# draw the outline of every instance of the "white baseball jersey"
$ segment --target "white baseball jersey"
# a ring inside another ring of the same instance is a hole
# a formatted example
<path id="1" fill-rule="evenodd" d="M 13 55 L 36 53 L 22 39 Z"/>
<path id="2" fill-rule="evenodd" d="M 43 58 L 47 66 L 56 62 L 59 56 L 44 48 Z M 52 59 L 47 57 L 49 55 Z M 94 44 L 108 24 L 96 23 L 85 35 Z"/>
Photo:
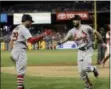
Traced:
<path id="1" fill-rule="evenodd" d="M 69 31 L 65 38 L 64 39 L 66 40 L 71 36 L 75 37 L 73 38 L 78 38 L 82 37 L 87 36 L 87 39 L 85 40 L 81 39 L 83 40 L 75 41 L 76 43 L 79 47 L 79 48 L 87 45 L 88 46 L 92 44 L 92 37 L 91 32 L 92 34 L 93 30 L 90 26 L 86 25 L 81 25 L 81 27 L 79 29 L 75 28 L 75 27 L 70 30 Z"/>
<path id="2" fill-rule="evenodd" d="M 31 37 L 32 37 L 32 36 L 27 28 L 23 25 L 18 25 L 13 31 L 11 36 L 11 40 L 14 40 L 14 47 L 12 48 L 27 48 L 27 39 Z"/>
<path id="3" fill-rule="evenodd" d="M 75 27 L 70 30 L 69 31 L 65 38 L 64 39 L 65 41 L 68 40 L 69 37 L 73 36 L 75 38 L 73 39 L 83 37 L 85 36 L 86 38 L 84 41 L 83 39 L 76 41 L 74 40 L 76 43 L 78 47 L 76 48 L 86 47 L 90 47 L 89 49 L 82 51 L 83 50 L 78 50 L 78 61 L 77 59 L 78 66 L 78 71 L 81 72 L 82 70 L 86 70 L 89 66 L 90 67 L 92 71 L 93 68 L 91 64 L 92 62 L 92 58 L 91 58 L 93 54 L 93 50 L 92 47 L 89 46 L 91 46 L 93 42 L 92 43 L 92 38 L 93 30 L 90 26 L 86 25 L 81 25 L 79 29 L 75 28 Z"/>

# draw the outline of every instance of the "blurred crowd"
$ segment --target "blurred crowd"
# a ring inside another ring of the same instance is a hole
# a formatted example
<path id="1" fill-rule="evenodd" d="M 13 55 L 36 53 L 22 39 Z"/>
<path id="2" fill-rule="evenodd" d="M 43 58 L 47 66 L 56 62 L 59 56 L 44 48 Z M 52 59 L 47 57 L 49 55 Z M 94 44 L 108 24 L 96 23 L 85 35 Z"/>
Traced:
<path id="1" fill-rule="evenodd" d="M 58 2 L 55 3 L 51 2 L 45 2 L 44 5 L 42 1 L 42 3 L 36 3 L 32 4 L 34 3 L 30 4 L 30 3 L 28 4 L 24 3 L 26 4 L 21 4 L 13 5 L 9 7 L 8 6 L 2 7 L 1 12 L 7 12 L 12 13 L 19 12 L 23 13 L 21 12 L 39 12 L 48 11 L 53 13 L 54 12 L 72 11 L 84 11 L 82 10 L 86 11 L 84 10 L 89 11 L 94 11 L 94 2 L 92 1 L 75 1 L 73 2 L 60 2 L 62 3 Z M 97 10 L 100 11 L 109 11 L 110 9 L 110 7 L 108 7 L 110 3 L 109 2 L 105 2 L 105 4 L 103 0 L 103 2 L 99 2 L 98 0 L 97 5 Z"/>

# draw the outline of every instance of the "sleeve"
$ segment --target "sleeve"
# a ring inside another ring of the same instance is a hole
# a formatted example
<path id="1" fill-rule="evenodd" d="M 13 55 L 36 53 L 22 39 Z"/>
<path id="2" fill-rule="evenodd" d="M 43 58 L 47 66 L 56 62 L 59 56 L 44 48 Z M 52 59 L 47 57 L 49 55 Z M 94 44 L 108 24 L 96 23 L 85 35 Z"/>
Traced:
<path id="1" fill-rule="evenodd" d="M 69 40 L 67 39 L 73 35 L 72 30 L 69 30 L 69 31 L 65 37 L 64 38 L 65 42 L 67 40 Z"/>
<path id="2" fill-rule="evenodd" d="M 24 33 L 23 31 L 22 33 L 26 40 L 27 39 L 28 39 L 32 37 L 32 36 L 28 29 L 24 29 Z"/>
<path id="3" fill-rule="evenodd" d="M 16 34 L 13 33 L 19 33 L 15 30 L 18 29 L 18 26 L 14 28 L 11 34 L 10 39 L 10 40 L 14 40 L 15 41 L 17 39 Z"/>

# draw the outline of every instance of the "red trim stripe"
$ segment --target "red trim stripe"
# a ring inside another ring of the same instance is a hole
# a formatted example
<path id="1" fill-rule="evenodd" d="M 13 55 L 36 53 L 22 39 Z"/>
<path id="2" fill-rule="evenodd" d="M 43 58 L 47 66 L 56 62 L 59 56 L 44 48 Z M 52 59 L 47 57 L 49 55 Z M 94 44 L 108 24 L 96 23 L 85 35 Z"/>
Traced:
<path id="1" fill-rule="evenodd" d="M 17 78 L 24 78 L 24 76 L 22 75 L 18 75 Z"/>

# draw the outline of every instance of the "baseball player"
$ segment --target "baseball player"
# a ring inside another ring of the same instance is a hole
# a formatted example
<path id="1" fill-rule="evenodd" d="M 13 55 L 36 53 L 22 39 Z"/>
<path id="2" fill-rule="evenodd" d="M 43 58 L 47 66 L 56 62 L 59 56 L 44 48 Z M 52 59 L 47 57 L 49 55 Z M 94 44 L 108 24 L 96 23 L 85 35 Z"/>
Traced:
<path id="1" fill-rule="evenodd" d="M 35 37 L 31 37 L 33 36 L 31 35 L 28 28 L 30 27 L 33 22 L 32 17 L 30 15 L 26 14 L 25 13 L 22 17 L 22 24 L 21 24 L 16 27 L 15 28 L 12 33 L 11 35 L 10 46 L 12 50 L 11 51 L 11 58 L 12 60 L 15 64 L 16 69 L 17 73 L 17 89 L 25 89 L 24 86 L 24 76 L 26 71 L 27 63 L 26 48 L 27 50 L 27 42 L 29 42 L 33 44 L 35 43 L 44 37 L 50 34 L 51 34 L 51 30 L 47 30 L 41 34 Z"/>
<path id="2" fill-rule="evenodd" d="M 74 39 L 74 40 L 78 46 L 78 61 L 77 59 L 78 65 L 78 70 L 80 74 L 81 78 L 85 83 L 85 89 L 92 89 L 92 84 L 89 79 L 87 73 L 89 72 L 93 72 L 95 77 L 98 77 L 99 75 L 99 74 L 96 67 L 92 66 L 92 58 L 91 58 L 93 54 L 92 42 L 92 38 L 94 34 L 97 35 L 98 38 L 101 42 L 102 44 L 103 42 L 101 35 L 96 31 L 93 31 L 93 30 L 90 26 L 86 25 L 82 25 L 81 23 L 81 19 L 79 15 L 75 15 L 75 17 L 70 20 L 73 22 L 74 28 L 71 29 L 63 39 L 58 42 L 59 45 L 67 41 L 69 37 L 70 39 L 71 35 Z"/>
<path id="3" fill-rule="evenodd" d="M 101 65 L 102 63 L 103 68 L 104 67 L 106 62 L 110 57 L 110 32 L 109 30 L 106 34 L 106 48 L 105 55 L 104 60 L 103 58 Z"/>

